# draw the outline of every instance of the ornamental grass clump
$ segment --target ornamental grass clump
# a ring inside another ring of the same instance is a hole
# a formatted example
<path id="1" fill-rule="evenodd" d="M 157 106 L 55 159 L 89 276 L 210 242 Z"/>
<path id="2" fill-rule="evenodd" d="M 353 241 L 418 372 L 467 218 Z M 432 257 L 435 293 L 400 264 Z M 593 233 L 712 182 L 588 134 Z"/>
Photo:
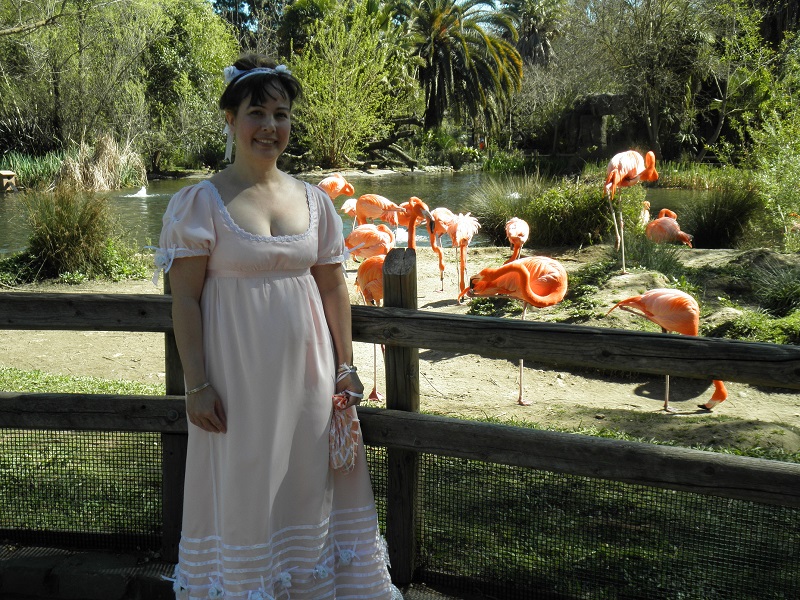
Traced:
<path id="1" fill-rule="evenodd" d="M 745 233 L 751 225 L 751 221 L 756 218 L 765 209 L 762 197 L 754 187 L 744 182 L 729 181 L 722 186 L 711 190 L 706 197 L 685 206 L 679 217 L 681 228 L 694 236 L 693 244 L 695 248 L 715 249 L 722 248 L 735 248 L 741 246 L 744 240 Z"/>
<path id="2" fill-rule="evenodd" d="M 785 317 L 800 308 L 800 268 L 790 268 L 772 262 L 752 267 L 752 279 L 753 291 L 761 307 L 771 315 L 778 317 Z"/>
<path id="3" fill-rule="evenodd" d="M 96 195 L 78 193 L 59 188 L 53 193 L 32 193 L 27 200 L 27 210 L 28 224 L 31 232 L 25 253 L 29 260 L 29 269 L 37 274 L 37 279 L 58 277 L 63 274 L 81 272 L 93 277 L 102 274 L 107 243 L 113 232 L 113 226 L 107 199 Z"/>

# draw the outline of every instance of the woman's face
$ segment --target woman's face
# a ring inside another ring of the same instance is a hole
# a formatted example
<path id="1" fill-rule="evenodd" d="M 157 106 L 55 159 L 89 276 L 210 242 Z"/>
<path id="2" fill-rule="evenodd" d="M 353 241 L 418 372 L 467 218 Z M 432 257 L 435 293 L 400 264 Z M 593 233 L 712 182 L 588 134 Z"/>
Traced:
<path id="1" fill-rule="evenodd" d="M 273 85 L 260 104 L 251 104 L 251 96 L 246 97 L 239 107 L 235 115 L 231 112 L 225 113 L 228 123 L 234 131 L 237 143 L 236 152 L 238 157 L 247 158 L 276 160 L 287 147 L 291 130 L 291 104 L 282 88 L 278 85 Z"/>

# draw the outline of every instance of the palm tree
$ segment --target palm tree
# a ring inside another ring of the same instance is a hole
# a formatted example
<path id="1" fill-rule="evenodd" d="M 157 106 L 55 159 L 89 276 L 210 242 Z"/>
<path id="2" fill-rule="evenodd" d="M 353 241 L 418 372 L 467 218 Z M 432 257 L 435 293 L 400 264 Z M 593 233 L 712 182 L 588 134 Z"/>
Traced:
<path id="1" fill-rule="evenodd" d="M 522 77 L 522 59 L 513 44 L 502 38 L 504 34 L 516 38 L 513 22 L 505 12 L 496 11 L 492 0 L 421 0 L 416 4 L 402 0 L 396 6 L 401 19 L 407 19 L 413 34 L 414 54 L 422 61 L 417 75 L 425 94 L 424 127 L 428 129 L 439 126 L 448 112 L 456 120 L 485 118 L 490 125 L 499 121 L 511 95 L 519 90 Z"/>
<path id="2" fill-rule="evenodd" d="M 505 0 L 503 4 L 508 13 L 513 16 L 518 34 L 516 47 L 523 59 L 532 64 L 547 66 L 556 59 L 552 46 L 552 41 L 561 35 L 560 27 L 564 9 L 564 0 Z"/>

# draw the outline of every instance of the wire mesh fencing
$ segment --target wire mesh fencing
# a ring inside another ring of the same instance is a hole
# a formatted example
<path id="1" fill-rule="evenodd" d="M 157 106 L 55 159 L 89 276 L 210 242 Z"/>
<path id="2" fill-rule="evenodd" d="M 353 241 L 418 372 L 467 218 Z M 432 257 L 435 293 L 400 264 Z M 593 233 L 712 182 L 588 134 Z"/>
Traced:
<path id="1" fill-rule="evenodd" d="M 760 599 L 797 599 L 800 592 L 800 510 L 475 461 L 421 454 L 417 517 L 418 549 L 414 581 L 461 598 L 531 599 L 536 598 L 613 599 L 635 598 Z M 162 525 L 161 441 L 158 433 L 70 432 L 0 429 L 0 539 L 39 546 L 109 549 L 126 553 L 160 548 Z M 387 521 L 387 449 L 368 447 L 368 460 L 382 527 Z"/>

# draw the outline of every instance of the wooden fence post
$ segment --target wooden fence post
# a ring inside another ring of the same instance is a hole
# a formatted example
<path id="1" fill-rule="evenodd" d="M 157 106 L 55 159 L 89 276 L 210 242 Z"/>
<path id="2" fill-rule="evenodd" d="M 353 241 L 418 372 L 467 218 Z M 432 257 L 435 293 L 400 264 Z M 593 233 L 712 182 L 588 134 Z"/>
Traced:
<path id="1" fill-rule="evenodd" d="M 164 560 L 177 563 L 182 521 L 185 467 L 188 437 L 186 433 L 161 433 L 162 449 L 162 556 Z M 175 337 L 171 330 L 165 333 L 165 382 L 167 395 L 182 395 L 185 391 L 184 375 L 177 348 Z M 168 273 L 164 273 L 164 294 L 171 294 Z"/>
<path id="2" fill-rule="evenodd" d="M 394 583 L 401 586 L 411 583 L 414 571 L 417 551 L 417 531 L 416 514 L 418 479 L 418 452 L 388 448 L 387 453 L 388 468 L 386 533 L 391 564 L 391 573 Z M 386 372 L 387 408 L 419 413 L 419 348 L 386 346 L 385 358 Z M 417 309 L 417 284 L 416 253 L 414 249 L 397 248 L 390 251 L 385 260 L 383 270 L 384 292 L 384 306 L 411 309 Z"/>

